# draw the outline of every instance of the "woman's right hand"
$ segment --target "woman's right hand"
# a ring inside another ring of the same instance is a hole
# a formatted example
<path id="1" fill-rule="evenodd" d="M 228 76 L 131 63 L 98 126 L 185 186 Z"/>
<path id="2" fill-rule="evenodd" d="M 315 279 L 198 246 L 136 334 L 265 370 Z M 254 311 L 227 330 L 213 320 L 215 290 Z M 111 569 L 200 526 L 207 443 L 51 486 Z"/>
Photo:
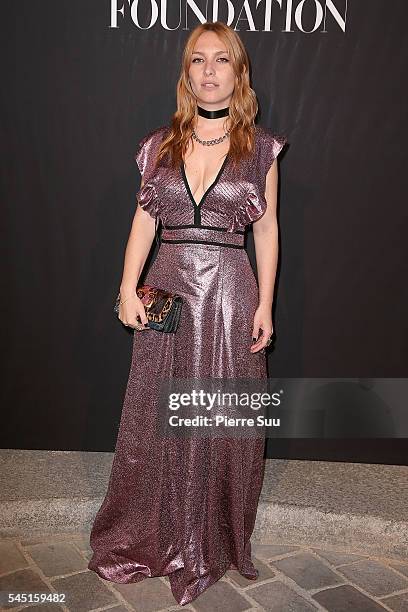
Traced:
<path id="1" fill-rule="evenodd" d="M 144 305 L 139 297 L 135 294 L 128 299 L 125 298 L 125 302 L 119 306 L 119 312 L 118 317 L 124 325 L 140 330 L 147 329 L 148 319 L 145 310 Z M 139 323 L 146 324 L 144 328 Z"/>

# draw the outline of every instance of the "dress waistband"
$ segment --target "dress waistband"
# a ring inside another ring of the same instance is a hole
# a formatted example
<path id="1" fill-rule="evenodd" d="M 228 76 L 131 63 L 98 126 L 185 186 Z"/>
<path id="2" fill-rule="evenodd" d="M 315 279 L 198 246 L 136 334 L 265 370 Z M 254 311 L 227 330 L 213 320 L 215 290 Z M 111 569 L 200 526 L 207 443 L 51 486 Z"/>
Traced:
<path id="1" fill-rule="evenodd" d="M 199 244 L 207 244 L 235 248 L 244 248 L 244 231 L 238 230 L 234 232 L 227 232 L 227 228 L 214 227 L 208 226 L 181 225 L 179 226 L 171 226 L 163 227 L 161 238 L 161 243 L 186 244 L 184 243 Z"/>

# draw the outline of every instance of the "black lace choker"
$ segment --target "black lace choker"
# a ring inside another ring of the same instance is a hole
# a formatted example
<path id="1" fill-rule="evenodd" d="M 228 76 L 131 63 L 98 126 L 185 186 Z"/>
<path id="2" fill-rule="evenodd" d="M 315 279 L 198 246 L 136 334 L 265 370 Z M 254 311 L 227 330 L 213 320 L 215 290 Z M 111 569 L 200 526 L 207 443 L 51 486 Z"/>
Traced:
<path id="1" fill-rule="evenodd" d="M 228 107 L 221 109 L 209 111 L 197 105 L 198 115 L 210 119 L 219 119 L 217 118 L 225 117 L 229 115 L 229 107 Z"/>

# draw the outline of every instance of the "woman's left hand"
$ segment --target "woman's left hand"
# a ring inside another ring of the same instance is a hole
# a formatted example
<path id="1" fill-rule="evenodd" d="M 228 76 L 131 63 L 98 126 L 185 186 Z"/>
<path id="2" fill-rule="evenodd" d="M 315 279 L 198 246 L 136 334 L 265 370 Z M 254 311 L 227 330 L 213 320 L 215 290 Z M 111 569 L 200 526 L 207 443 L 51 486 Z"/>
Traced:
<path id="1" fill-rule="evenodd" d="M 273 332 L 272 315 L 271 308 L 260 304 L 255 312 L 252 335 L 253 343 L 250 348 L 250 352 L 253 353 L 260 351 L 265 352 L 264 350 L 268 343 L 269 338 L 272 336 Z"/>

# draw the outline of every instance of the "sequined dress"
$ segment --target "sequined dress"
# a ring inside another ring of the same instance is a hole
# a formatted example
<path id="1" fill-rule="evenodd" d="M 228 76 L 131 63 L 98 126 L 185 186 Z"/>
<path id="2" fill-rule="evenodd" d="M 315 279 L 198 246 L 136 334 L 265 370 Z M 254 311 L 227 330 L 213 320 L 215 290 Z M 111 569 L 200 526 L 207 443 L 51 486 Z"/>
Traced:
<path id="1" fill-rule="evenodd" d="M 260 218 L 266 210 L 265 185 L 268 170 L 286 142 L 286 138 L 260 126 L 256 126 L 255 147 L 250 157 L 234 167 L 227 154 L 214 181 L 198 203 L 194 201 L 183 166 L 173 169 L 163 162 L 154 168 L 155 154 L 168 128 L 164 125 L 142 138 L 134 157 L 145 182 L 137 195 L 140 206 L 162 222 L 161 245 L 143 282 L 177 292 L 184 298 L 181 318 L 176 334 L 151 330 L 134 333 L 132 359 L 107 493 L 93 523 L 90 539 L 93 555 L 87 567 L 105 579 L 117 583 L 134 583 L 149 577 L 167 576 L 175 599 L 181 605 L 188 604 L 223 576 L 228 569 L 236 569 L 247 578 L 256 579 L 258 573 L 251 560 L 250 539 L 254 526 L 264 467 L 264 438 L 232 439 L 158 439 L 154 424 L 158 409 L 159 386 L 164 372 L 178 378 L 267 378 L 266 361 L 263 353 L 251 353 L 253 317 L 258 304 L 258 285 L 244 246 L 245 227 Z"/>

